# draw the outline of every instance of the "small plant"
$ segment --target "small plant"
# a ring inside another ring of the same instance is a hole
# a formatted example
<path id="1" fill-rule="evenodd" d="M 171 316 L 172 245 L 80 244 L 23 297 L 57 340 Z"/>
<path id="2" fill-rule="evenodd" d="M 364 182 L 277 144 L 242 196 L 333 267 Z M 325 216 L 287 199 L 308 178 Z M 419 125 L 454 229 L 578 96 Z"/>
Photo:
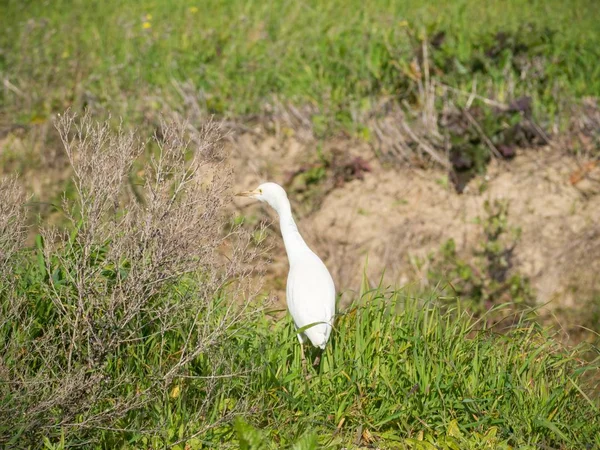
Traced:
<path id="1" fill-rule="evenodd" d="M 24 205 L 25 197 L 19 184 L 17 179 L 13 177 L 12 178 L 0 179 L 0 282 L 2 282 L 2 275 L 9 275 L 10 269 L 9 263 L 23 244 L 27 232 L 26 221 L 26 213 Z M 0 292 L 2 285 L 0 284 Z"/>
<path id="2" fill-rule="evenodd" d="M 364 179 L 364 174 L 371 171 L 370 165 L 360 156 L 353 156 L 348 152 L 335 150 L 325 156 L 319 147 L 318 152 L 318 162 L 304 165 L 296 170 L 289 173 L 285 184 L 289 191 L 295 194 L 299 201 L 309 204 L 312 211 L 317 209 L 326 195 L 334 189 L 341 187 L 346 183 L 356 179 L 360 180 Z"/>
<path id="3" fill-rule="evenodd" d="M 439 257 L 431 256 L 432 264 L 427 277 L 431 284 L 447 284 L 445 289 L 449 295 L 456 295 L 468 302 L 474 310 L 480 313 L 491 308 L 495 304 L 510 302 L 519 305 L 533 305 L 534 297 L 528 278 L 519 273 L 512 271 L 513 267 L 514 252 L 520 238 L 520 229 L 510 226 L 508 222 L 508 205 L 506 201 L 496 200 L 492 202 L 485 200 L 484 207 L 486 217 L 477 219 L 477 223 L 482 227 L 482 238 L 471 259 L 460 257 L 457 251 L 455 241 L 451 238 L 441 246 Z"/>
<path id="4" fill-rule="evenodd" d="M 453 450 L 457 449 L 482 450 L 512 450 L 513 447 L 509 445 L 508 439 L 502 439 L 498 437 L 498 427 L 492 427 L 484 433 L 479 432 L 475 432 L 467 434 L 461 431 L 456 420 L 452 420 L 448 426 L 445 434 L 437 437 L 431 434 L 420 433 L 416 438 L 409 438 L 405 440 L 406 450 Z"/>

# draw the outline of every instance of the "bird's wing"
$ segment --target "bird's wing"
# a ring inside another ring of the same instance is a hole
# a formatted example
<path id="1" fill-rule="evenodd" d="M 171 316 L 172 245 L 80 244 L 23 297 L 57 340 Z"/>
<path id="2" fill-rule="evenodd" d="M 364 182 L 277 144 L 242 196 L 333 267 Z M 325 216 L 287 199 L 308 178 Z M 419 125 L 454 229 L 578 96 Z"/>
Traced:
<path id="1" fill-rule="evenodd" d="M 288 308 L 296 326 L 300 328 L 318 322 L 324 322 L 306 329 L 304 333 L 314 345 L 323 347 L 327 341 L 331 330 L 332 319 L 335 312 L 335 288 L 330 273 L 322 262 L 316 255 L 312 254 L 311 256 L 292 266 L 290 272 L 286 289 Z"/>

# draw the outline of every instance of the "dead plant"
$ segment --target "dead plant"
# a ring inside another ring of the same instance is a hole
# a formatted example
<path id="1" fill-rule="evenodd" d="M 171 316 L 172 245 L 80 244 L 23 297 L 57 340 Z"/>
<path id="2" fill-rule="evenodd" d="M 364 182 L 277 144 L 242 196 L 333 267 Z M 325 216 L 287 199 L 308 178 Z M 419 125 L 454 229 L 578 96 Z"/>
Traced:
<path id="1" fill-rule="evenodd" d="M 62 207 L 68 224 L 64 229 L 46 227 L 41 232 L 39 280 L 29 281 L 37 287 L 29 309 L 5 308 L 14 315 L 4 322 L 3 348 L 5 388 L 0 403 L 0 442 L 9 443 L 16 434 L 31 440 L 60 431 L 93 434 L 92 429 L 125 427 L 128 413 L 168 397 L 174 385 L 183 390 L 186 379 L 201 379 L 204 400 L 196 412 L 198 422 L 213 406 L 221 388 L 220 376 L 235 376 L 231 353 L 226 347 L 227 338 L 253 313 L 246 307 L 257 291 L 250 282 L 249 271 L 255 272 L 259 248 L 251 244 L 250 236 L 235 226 L 223 234 L 223 217 L 232 175 L 221 156 L 221 127 L 210 120 L 192 136 L 184 123 L 162 123 L 145 164 L 137 163 L 145 147 L 134 134 L 119 128 L 115 133 L 107 122 L 98 124 L 87 114 L 79 118 L 69 112 L 57 119 L 56 126 L 72 168 L 74 192 L 64 196 Z M 13 255 L 23 233 L 18 191 L 14 181 L 0 186 L 0 230 L 8 229 L 7 238 L 0 237 L 3 255 Z M 23 303 L 23 295 L 2 300 L 16 305 Z"/>
<path id="2" fill-rule="evenodd" d="M 5 179 L 0 179 L 0 277 L 10 272 L 9 262 L 15 254 L 22 246 L 25 239 L 27 230 L 26 223 L 26 214 L 24 206 L 25 197 L 15 177 Z"/>

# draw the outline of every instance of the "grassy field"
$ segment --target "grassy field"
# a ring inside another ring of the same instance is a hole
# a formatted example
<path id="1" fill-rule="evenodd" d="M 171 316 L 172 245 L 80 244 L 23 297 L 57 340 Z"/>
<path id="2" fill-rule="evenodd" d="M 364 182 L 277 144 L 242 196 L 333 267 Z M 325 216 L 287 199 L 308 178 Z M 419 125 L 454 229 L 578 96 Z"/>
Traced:
<path id="1" fill-rule="evenodd" d="M 128 126 L 154 130 L 161 114 L 191 116 L 214 114 L 237 123 L 256 122 L 273 125 L 291 107 L 317 140 L 343 133 L 373 143 L 376 133 L 371 120 L 388 115 L 391 108 L 400 108 L 414 135 L 404 152 L 425 163 L 434 162 L 466 173 L 466 179 L 484 172 L 492 156 L 511 158 L 516 148 L 526 148 L 548 143 L 548 137 L 562 133 L 581 118 L 577 108 L 585 97 L 598 97 L 600 90 L 598 11 L 592 0 L 560 1 L 494 1 L 456 0 L 427 5 L 420 0 L 363 2 L 211 1 L 196 4 L 186 1 L 94 2 L 60 0 L 51 3 L 6 1 L 0 21 L 0 74 L 4 80 L 0 95 L 0 134 L 19 129 L 28 129 L 27 148 L 60 148 L 40 128 L 56 114 L 69 108 L 122 117 Z M 2 166 L 30 168 L 42 164 L 32 150 L 0 158 Z M 379 150 L 385 154 L 399 140 L 393 131 Z M 454 184 L 460 192 L 465 181 L 458 176 Z M 580 144 L 569 144 L 570 150 L 579 151 Z M 431 148 L 424 153 L 422 142 Z M 467 106 L 469 117 L 461 111 Z"/>
<path id="2" fill-rule="evenodd" d="M 336 329 L 319 368 L 303 369 L 291 320 L 270 309 L 265 294 L 253 284 L 266 258 L 255 234 L 228 222 L 225 214 L 232 178 L 222 164 L 216 129 L 196 123 L 201 150 L 194 152 L 181 125 L 160 122 L 160 113 L 188 115 L 193 109 L 243 124 L 277 115 L 278 108 L 291 106 L 305 112 L 318 140 L 343 132 L 370 140 L 369 117 L 385 113 L 380 104 L 390 102 L 410 114 L 428 109 L 423 92 L 432 80 L 438 118 L 450 101 L 463 108 L 472 92 L 479 111 L 473 118 L 497 145 L 513 116 L 499 118 L 494 108 L 530 97 L 530 107 L 517 102 L 515 117 L 530 116 L 545 129 L 568 124 L 572 110 L 583 98 L 600 96 L 600 11 L 592 0 L 446 1 L 430 5 L 421 0 L 358 2 L 222 1 L 28 1 L 4 0 L 0 17 L 0 171 L 68 173 L 69 180 L 49 207 L 60 216 L 57 227 L 42 222 L 34 245 L 25 245 L 32 206 L 18 181 L 0 180 L 0 446 L 11 448 L 172 448 L 190 450 L 205 448 L 382 448 L 417 449 L 600 448 L 600 400 L 598 396 L 598 349 L 590 344 L 566 349 L 552 329 L 544 329 L 524 300 L 517 310 L 508 304 L 473 318 L 452 286 L 442 285 L 447 266 L 434 275 L 441 288 L 434 292 L 415 292 L 365 283 L 357 288 L 350 306 L 339 311 Z M 451 143 L 471 156 L 489 149 L 469 131 L 458 130 Z M 529 295 L 525 281 L 511 279 L 510 301 Z M 484 300 L 499 287 L 485 278 L 472 289 Z M 100 122 L 108 112 L 123 119 L 124 129 Z M 55 153 L 65 169 L 45 164 Z M 79 115 L 75 120 L 63 114 L 67 107 Z M 60 113 L 57 135 L 50 126 Z M 456 260 L 449 242 L 445 253 Z M 494 263 L 504 248 L 490 255 Z M 465 263 L 457 269 L 476 271 Z M 157 130 L 155 142 L 144 145 Z"/>
<path id="3" fill-rule="evenodd" d="M 4 31 L 0 37 L 0 71 L 9 84 L 1 91 L 4 116 L 18 123 L 37 122 L 69 106 L 102 108 L 120 114 L 135 124 L 146 109 L 177 106 L 181 101 L 173 82 L 190 82 L 207 112 L 237 116 L 262 114 L 274 100 L 313 105 L 319 110 L 315 121 L 352 126 L 357 111 L 371 110 L 382 96 L 415 102 L 416 76 L 410 62 L 419 57 L 423 39 L 431 43 L 431 75 L 452 87 L 471 92 L 475 81 L 478 94 L 508 103 L 522 94 L 533 96 L 535 110 L 544 119 L 561 113 L 565 101 L 600 93 L 598 10 L 593 1 L 579 0 L 574 2 L 509 0 L 504 2 L 463 0 L 438 2 L 434 7 L 419 0 L 400 2 L 309 2 L 209 1 L 198 4 L 189 1 L 95 2 L 57 0 L 51 3 L 7 1 L 0 22 Z"/>

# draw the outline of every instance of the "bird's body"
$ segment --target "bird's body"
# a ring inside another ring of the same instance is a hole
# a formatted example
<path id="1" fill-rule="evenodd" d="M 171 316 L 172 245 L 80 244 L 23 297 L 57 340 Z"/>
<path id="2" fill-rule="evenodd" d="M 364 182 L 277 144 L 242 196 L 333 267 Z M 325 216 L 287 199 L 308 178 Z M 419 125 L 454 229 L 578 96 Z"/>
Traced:
<path id="1" fill-rule="evenodd" d="M 335 288 L 333 280 L 328 270 L 323 262 L 308 246 L 300 234 L 293 218 L 289 201 L 285 192 L 282 187 L 274 183 L 264 183 L 256 190 L 242 193 L 237 195 L 255 198 L 268 203 L 279 215 L 281 231 L 289 261 L 290 268 L 287 281 L 286 292 L 288 310 L 297 328 L 302 330 L 297 334 L 302 345 L 307 339 L 315 346 L 324 349 L 331 333 L 335 311 Z"/>
<path id="2" fill-rule="evenodd" d="M 287 305 L 296 327 L 300 329 L 308 327 L 297 335 L 301 343 L 305 342 L 307 337 L 314 346 L 324 349 L 331 333 L 332 320 L 335 313 L 335 288 L 331 276 L 321 259 L 307 247 L 308 251 L 292 264 L 290 261 L 290 268 L 288 276 L 286 289 Z"/>

